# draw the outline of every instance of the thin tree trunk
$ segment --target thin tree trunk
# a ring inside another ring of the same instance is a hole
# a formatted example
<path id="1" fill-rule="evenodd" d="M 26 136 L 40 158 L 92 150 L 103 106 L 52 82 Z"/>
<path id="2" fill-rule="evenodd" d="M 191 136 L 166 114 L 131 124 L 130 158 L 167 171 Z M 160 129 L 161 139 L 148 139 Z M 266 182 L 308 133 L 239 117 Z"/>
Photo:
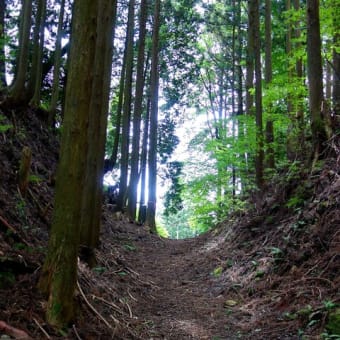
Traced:
<path id="1" fill-rule="evenodd" d="M 126 35 L 127 43 L 127 51 L 125 81 L 123 105 L 122 130 L 121 143 L 121 153 L 120 176 L 119 189 L 118 202 L 117 202 L 119 209 L 123 210 L 125 207 L 127 195 L 128 181 L 128 163 L 129 159 L 130 129 L 132 86 L 133 64 L 133 59 L 134 53 L 133 49 L 134 43 L 133 39 L 134 35 L 134 16 L 135 12 L 134 8 L 135 4 L 135 0 L 129 0 L 129 10 L 127 28 L 127 37 Z"/>
<path id="2" fill-rule="evenodd" d="M 140 171 L 141 175 L 140 174 L 141 182 L 140 199 L 139 210 L 138 221 L 141 225 L 145 222 L 146 218 L 146 181 L 147 156 L 148 141 L 149 135 L 149 129 L 150 107 L 150 99 L 148 98 L 146 109 L 146 113 L 144 119 L 144 127 L 142 144 L 141 161 L 141 167 Z"/>
<path id="3" fill-rule="evenodd" d="M 7 87 L 6 74 L 5 51 L 5 19 L 6 5 L 6 1 L 4 0 L 0 0 L 0 91 L 6 88 Z"/>
<path id="4" fill-rule="evenodd" d="M 159 61 L 159 40 L 160 18 L 160 0 L 155 0 L 154 15 L 154 21 L 152 41 L 151 79 L 150 90 L 151 98 L 150 121 L 149 147 L 148 160 L 149 177 L 147 215 L 145 224 L 149 227 L 151 232 L 156 233 L 156 223 L 155 219 L 156 213 L 156 201 L 157 179 L 157 140 L 158 118 L 158 107 L 159 73 L 158 65 Z"/>
<path id="5" fill-rule="evenodd" d="M 305 127 L 304 110 L 302 102 L 303 102 L 301 95 L 298 100 L 296 111 L 297 126 L 298 130 L 299 148 L 299 152 L 301 153 L 300 157 L 305 154 Z M 300 57 L 296 62 L 295 66 L 295 70 L 297 79 L 301 81 L 301 86 L 306 86 L 302 83 L 303 81 L 303 63 Z M 295 48 L 299 50 L 301 43 L 299 42 L 301 35 L 301 31 L 299 27 L 300 21 L 295 22 L 295 32 L 294 36 L 298 42 L 296 43 Z M 294 10 L 299 12 L 300 8 L 300 0 L 294 0 Z"/>
<path id="6" fill-rule="evenodd" d="M 265 78 L 266 86 L 268 87 L 272 81 L 272 37 L 271 8 L 271 0 L 266 0 L 265 3 L 266 8 L 265 11 L 265 42 L 266 40 L 265 49 Z M 275 164 L 274 149 L 273 145 L 274 141 L 274 127 L 273 122 L 271 118 L 272 109 L 272 105 L 270 102 L 268 109 L 268 113 L 269 117 L 266 122 L 266 143 L 267 151 L 266 163 L 268 168 L 275 168 Z"/>
<path id="7" fill-rule="evenodd" d="M 125 49 L 123 58 L 123 62 L 121 71 L 119 87 L 118 100 L 117 108 L 116 113 L 115 132 L 113 145 L 112 152 L 110 158 L 110 163 L 109 167 L 113 169 L 117 162 L 117 160 L 119 147 L 119 143 L 121 139 L 122 112 L 124 93 L 125 82 L 126 62 L 127 50 L 127 46 L 125 43 Z"/>
<path id="8" fill-rule="evenodd" d="M 246 91 L 245 102 L 245 110 L 248 115 L 254 113 L 254 97 L 251 92 L 251 90 L 254 86 L 254 38 L 252 32 L 253 29 L 251 16 L 250 15 L 250 4 L 252 0 L 248 0 L 248 21 L 247 46 L 246 69 L 246 74 L 245 87 Z"/>
<path id="9" fill-rule="evenodd" d="M 320 26 L 319 13 L 319 0 L 307 0 L 307 63 L 308 75 L 309 97 L 309 105 L 313 143 L 313 156 L 314 160 L 318 159 L 322 154 L 325 147 L 324 143 L 327 137 L 324 121 L 321 112 L 322 108 L 321 107 L 323 100 L 323 90 L 321 48 Z"/>
<path id="10" fill-rule="evenodd" d="M 136 218 L 137 190 L 139 180 L 138 173 L 140 146 L 140 130 L 143 98 L 144 80 L 145 43 L 147 14 L 147 0 L 142 0 L 140 7 L 139 41 L 137 64 L 136 87 L 133 117 L 133 125 L 131 161 L 131 167 L 129 183 L 127 212 L 128 218 L 133 222 Z"/>
<path id="11" fill-rule="evenodd" d="M 338 50 L 334 47 L 333 50 L 333 85 L 332 98 L 333 104 L 332 102 L 333 111 L 336 115 L 340 115 L 340 55 L 339 50 Z M 333 20 L 335 28 L 335 31 L 333 39 L 333 46 L 337 46 L 339 46 L 340 38 L 340 27 L 339 18 L 335 17 L 334 18 Z"/>
<path id="12" fill-rule="evenodd" d="M 30 105 L 37 108 L 40 104 L 41 95 L 42 75 L 42 65 L 44 42 L 44 31 L 45 27 L 46 7 L 46 0 L 39 0 L 38 7 L 36 27 L 37 33 L 37 40 L 33 43 L 36 45 L 34 49 L 35 49 L 34 57 L 34 67 L 32 67 L 30 74 L 31 89 L 28 88 L 29 96 L 33 95 L 30 101 Z"/>
<path id="13" fill-rule="evenodd" d="M 14 103 L 19 102 L 25 100 L 26 94 L 26 90 L 25 85 L 28 67 L 29 58 L 30 27 L 31 27 L 32 1 L 28 0 L 23 0 L 20 21 L 19 46 L 17 61 L 16 65 L 17 65 L 15 77 L 14 82 L 11 87 L 10 92 L 10 101 L 13 101 Z"/>
<path id="14" fill-rule="evenodd" d="M 263 135 L 262 108 L 262 83 L 261 60 L 261 52 L 260 29 L 259 1 L 260 0 L 249 0 L 249 17 L 250 23 L 249 29 L 251 33 L 254 49 L 255 82 L 255 106 L 256 128 L 256 153 L 255 160 L 256 182 L 258 188 L 262 189 L 264 182 L 264 168 Z"/>
<path id="15" fill-rule="evenodd" d="M 60 6 L 60 11 L 58 20 L 58 24 L 55 50 L 54 59 L 53 80 L 52 91 L 51 101 L 49 109 L 48 123 L 51 127 L 55 125 L 55 119 L 57 107 L 59 96 L 59 88 L 61 60 L 61 53 L 62 31 L 63 23 L 64 19 L 65 5 L 65 0 L 62 0 Z"/>

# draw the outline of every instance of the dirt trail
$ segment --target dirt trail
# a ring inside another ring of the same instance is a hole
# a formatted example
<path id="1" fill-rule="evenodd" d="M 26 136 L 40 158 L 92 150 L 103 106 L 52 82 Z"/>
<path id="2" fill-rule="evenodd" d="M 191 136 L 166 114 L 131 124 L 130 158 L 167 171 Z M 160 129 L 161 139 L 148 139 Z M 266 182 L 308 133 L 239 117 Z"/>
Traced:
<path id="1" fill-rule="evenodd" d="M 154 334 L 153 339 L 231 339 L 232 337 L 226 337 L 226 327 L 228 323 L 223 296 L 219 295 L 211 290 L 211 275 L 209 266 L 200 262 L 200 257 L 204 256 L 204 245 L 206 240 L 202 238 L 183 240 L 169 240 L 156 237 L 138 237 L 130 246 L 124 257 L 129 267 L 140 275 L 143 280 L 152 284 L 143 291 L 136 291 L 138 302 L 134 308 L 134 312 L 138 318 L 144 318 Z"/>

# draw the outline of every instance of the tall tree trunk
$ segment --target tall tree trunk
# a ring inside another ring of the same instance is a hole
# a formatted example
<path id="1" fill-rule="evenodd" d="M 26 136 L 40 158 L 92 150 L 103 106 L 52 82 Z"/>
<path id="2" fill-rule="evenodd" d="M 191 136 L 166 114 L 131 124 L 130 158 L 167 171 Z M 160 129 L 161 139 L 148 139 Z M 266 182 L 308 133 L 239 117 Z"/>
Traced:
<path id="1" fill-rule="evenodd" d="M 244 115 L 244 108 L 243 87 L 243 72 L 242 68 L 243 50 L 243 46 L 242 42 L 244 38 L 243 36 L 241 18 L 241 10 L 242 2 L 241 0 L 237 2 L 237 45 L 236 61 L 237 79 L 237 110 L 236 115 L 240 116 Z M 240 139 L 244 138 L 245 132 L 245 124 L 241 120 L 237 120 L 237 124 L 238 136 Z M 245 165 L 247 157 L 245 153 L 238 155 L 238 157 L 243 157 Z M 240 168 L 239 170 L 238 170 L 240 174 L 240 178 L 243 179 L 244 170 Z M 244 186 L 243 187 L 244 182 L 242 182 L 242 191 Z M 236 186 L 235 188 L 235 194 L 236 192 Z"/>
<path id="2" fill-rule="evenodd" d="M 56 42 L 54 58 L 53 80 L 51 101 L 49 109 L 49 113 L 48 122 L 49 126 L 54 127 L 55 123 L 55 119 L 57 107 L 59 96 L 59 88 L 61 60 L 61 51 L 62 33 L 62 29 L 64 20 L 65 4 L 65 0 L 62 0 L 60 6 L 60 11 L 59 13 L 58 24 Z"/>
<path id="3" fill-rule="evenodd" d="M 252 23 L 252 19 L 250 14 L 251 4 L 251 0 L 248 0 L 248 15 L 247 46 L 246 69 L 246 74 L 245 87 L 246 91 L 245 102 L 245 108 L 246 114 L 254 114 L 254 97 L 251 92 L 251 90 L 254 86 L 254 37 L 252 32 L 253 28 Z"/>
<path id="4" fill-rule="evenodd" d="M 28 95 L 30 99 L 30 105 L 37 108 L 40 104 L 41 95 L 42 75 L 42 61 L 43 57 L 44 37 L 45 22 L 46 12 L 46 0 L 39 0 L 38 5 L 36 26 L 35 29 L 37 33 L 34 42 L 34 47 L 33 60 L 32 67 L 30 73 L 30 79 L 28 87 Z"/>
<path id="5" fill-rule="evenodd" d="M 6 1 L 4 0 L 0 0 L 0 91 L 1 91 L 7 87 L 6 74 L 5 51 L 5 19 L 6 5 Z"/>
<path id="6" fill-rule="evenodd" d="M 129 182 L 128 197 L 127 214 L 130 220 L 134 221 L 136 218 L 137 190 L 139 179 L 138 173 L 140 148 L 140 135 L 142 108 L 143 99 L 144 81 L 145 44 L 146 31 L 147 9 L 147 0 L 141 0 L 140 10 L 139 39 L 137 64 L 136 85 L 133 118 L 132 150 L 131 155 L 131 168 Z"/>
<path id="7" fill-rule="evenodd" d="M 129 5 L 127 29 L 127 33 L 126 37 L 127 41 L 126 64 L 125 83 L 123 101 L 122 133 L 121 140 L 121 153 L 120 176 L 119 189 L 118 202 L 118 206 L 121 210 L 125 208 L 128 184 L 128 163 L 129 159 L 130 129 L 132 86 L 133 64 L 133 59 L 134 53 L 133 49 L 134 41 L 134 20 L 135 12 L 134 8 L 135 4 L 135 0 L 130 0 Z"/>
<path id="8" fill-rule="evenodd" d="M 261 60 L 261 52 L 260 27 L 259 0 L 249 0 L 249 31 L 251 31 L 252 38 L 254 49 L 255 82 L 255 106 L 256 128 L 256 153 L 255 160 L 256 182 L 258 188 L 262 189 L 264 182 L 264 170 L 263 133 L 262 110 L 262 83 Z"/>
<path id="9" fill-rule="evenodd" d="M 122 112 L 123 102 L 124 97 L 125 77 L 126 70 L 127 44 L 125 44 L 125 49 L 123 58 L 123 62 L 121 70 L 120 80 L 119 85 L 118 102 L 116 112 L 115 122 L 114 139 L 113 146 L 109 162 L 109 168 L 113 169 L 117 162 L 119 146 L 119 143 L 121 139 Z"/>
<path id="10" fill-rule="evenodd" d="M 96 48 L 94 66 L 94 75 L 92 89 L 88 135 L 89 144 L 87 156 L 87 167 L 82 202 L 81 226 L 80 241 L 81 248 L 89 265 L 93 266 L 95 262 L 94 249 L 99 245 L 99 239 L 102 199 L 103 173 L 105 150 L 106 133 L 108 113 L 109 94 L 111 77 L 113 42 L 113 19 L 114 11 L 113 0 L 99 1 L 98 15 Z"/>
<path id="11" fill-rule="evenodd" d="M 334 32 L 333 43 L 334 48 L 333 49 L 333 83 L 332 102 L 333 111 L 336 115 L 340 115 L 340 55 L 339 50 L 336 49 L 335 46 L 339 46 L 340 38 L 340 25 L 338 17 L 334 17 L 333 20 L 335 28 Z"/>
<path id="12" fill-rule="evenodd" d="M 266 8 L 265 11 L 265 42 L 266 40 L 265 49 L 265 78 L 266 86 L 268 87 L 272 81 L 272 36 L 271 9 L 271 0 L 266 0 L 265 3 Z M 266 163 L 268 168 L 275 168 L 274 146 L 273 148 L 274 138 L 274 128 L 273 121 L 271 117 L 272 109 L 272 105 L 270 102 L 268 109 L 268 116 L 266 123 L 266 153 L 267 151 L 266 159 Z"/>
<path id="13" fill-rule="evenodd" d="M 304 109 L 302 104 L 303 100 L 300 95 L 296 108 L 296 114 L 298 134 L 299 146 L 298 150 L 301 154 L 300 157 L 305 154 L 305 128 Z M 303 63 L 301 57 L 297 59 L 295 66 L 296 77 L 300 81 L 302 86 L 306 86 L 303 83 Z M 299 20 L 295 22 L 295 32 L 294 36 L 297 41 L 294 48 L 299 49 L 301 44 L 299 41 L 301 36 L 300 22 Z M 294 10 L 299 12 L 300 8 L 300 0 L 294 0 Z"/>
<path id="14" fill-rule="evenodd" d="M 287 107 L 288 113 L 291 118 L 291 122 L 287 134 L 287 156 L 290 161 L 303 160 L 305 156 L 305 127 L 304 116 L 303 99 L 300 94 L 297 98 L 294 93 L 290 93 L 287 98 Z M 297 20 L 289 24 L 287 29 L 286 46 L 286 51 L 289 59 L 288 72 L 288 83 L 300 83 L 300 86 L 304 86 L 303 73 L 303 67 L 302 58 L 295 58 L 293 51 L 301 49 L 300 36 L 301 38 L 300 20 L 298 17 Z M 294 11 L 298 12 L 300 9 L 300 0 L 293 0 Z M 286 10 L 291 10 L 292 5 L 290 0 L 286 0 Z"/>
<path id="15" fill-rule="evenodd" d="M 88 137 L 89 109 L 91 103 L 94 59 L 95 58 L 97 17 L 98 1 L 90 0 L 74 0 L 70 58 L 67 83 L 64 120 L 59 163 L 57 173 L 57 178 L 55 196 L 55 205 L 47 255 L 43 266 L 39 284 L 40 290 L 48 296 L 47 313 L 47 320 L 51 325 L 62 328 L 73 320 L 75 315 L 74 295 L 77 279 L 77 260 L 79 244 L 81 212 L 84 183 L 88 144 Z"/>
<path id="16" fill-rule="evenodd" d="M 25 100 L 26 96 L 26 80 L 28 67 L 29 57 L 29 51 L 30 33 L 31 25 L 32 5 L 32 1 L 28 0 L 22 0 L 22 8 L 20 16 L 20 23 L 19 42 L 16 71 L 15 78 L 10 90 L 10 100 L 16 103 Z"/>
<path id="17" fill-rule="evenodd" d="M 156 201 L 157 179 L 157 139 L 158 117 L 158 101 L 159 79 L 159 71 L 158 67 L 159 59 L 159 40 L 160 18 L 160 0 L 155 0 L 154 15 L 154 21 L 152 41 L 151 73 L 150 93 L 151 97 L 150 124 L 149 145 L 148 160 L 149 177 L 148 196 L 148 200 L 146 222 L 145 224 L 149 227 L 151 232 L 156 233 L 156 223 L 155 219 L 156 211 Z"/>
<path id="18" fill-rule="evenodd" d="M 145 222 L 146 218 L 146 203 L 145 205 L 146 199 L 146 179 L 147 157 L 148 142 L 149 134 L 149 129 L 150 107 L 150 100 L 148 97 L 146 108 L 146 113 L 144 119 L 144 127 L 142 143 L 141 162 L 140 175 L 141 181 L 140 200 L 139 209 L 138 221 L 141 225 Z"/>
<path id="19" fill-rule="evenodd" d="M 318 159 L 322 154 L 325 148 L 324 142 L 326 141 L 327 137 L 324 121 L 322 115 L 323 90 L 321 48 L 320 28 L 319 11 L 319 0 L 307 0 L 307 63 L 308 75 L 309 97 L 309 105 L 313 143 L 313 154 L 314 160 Z"/>

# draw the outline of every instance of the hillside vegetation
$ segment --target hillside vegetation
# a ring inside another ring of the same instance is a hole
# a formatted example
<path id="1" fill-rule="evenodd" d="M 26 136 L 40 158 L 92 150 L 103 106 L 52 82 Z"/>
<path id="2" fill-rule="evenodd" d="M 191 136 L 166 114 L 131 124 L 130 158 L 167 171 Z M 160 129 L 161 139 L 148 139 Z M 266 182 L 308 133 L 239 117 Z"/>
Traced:
<path id="1" fill-rule="evenodd" d="M 327 148 L 329 156 L 317 164 L 312 171 L 287 171 L 267 186 L 266 195 L 251 198 L 247 204 L 248 209 L 242 213 L 231 215 L 214 229 L 194 239 L 180 240 L 168 240 L 149 233 L 144 227 L 128 222 L 124 216 L 111 212 L 105 202 L 103 206 L 101 244 L 96 252 L 97 264 L 92 270 L 80 258 L 78 264 L 78 285 L 76 296 L 80 306 L 75 324 L 65 331 L 57 331 L 46 324 L 44 317 L 45 301 L 36 288 L 46 249 L 53 205 L 54 177 L 59 148 L 58 135 L 49 132 L 43 119 L 38 118 L 39 113 L 23 108 L 1 112 L 0 154 L 0 335 L 8 334 L 12 338 L 123 339 L 330 339 L 339 337 L 340 237 L 340 142 L 338 136 L 329 141 Z M 27 192 L 23 196 L 18 188 L 18 172 L 24 146 L 33 150 Z"/>

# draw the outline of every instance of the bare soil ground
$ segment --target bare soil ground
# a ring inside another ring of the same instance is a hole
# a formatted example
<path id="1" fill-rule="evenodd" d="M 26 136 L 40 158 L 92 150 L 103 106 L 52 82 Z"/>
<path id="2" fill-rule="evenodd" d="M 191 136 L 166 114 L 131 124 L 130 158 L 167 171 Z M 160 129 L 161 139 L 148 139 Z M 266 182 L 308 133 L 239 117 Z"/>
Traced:
<path id="1" fill-rule="evenodd" d="M 330 141 L 331 157 L 312 173 L 306 173 L 283 184 L 277 183 L 268 189 L 268 196 L 251 201 L 249 211 L 233 216 L 213 230 L 194 239 L 182 240 L 167 240 L 151 234 L 143 227 L 131 223 L 111 212 L 108 206 L 103 205 L 103 224 L 100 249 L 95 253 L 99 264 L 90 270 L 80 259 L 78 287 L 75 298 L 79 305 L 78 317 L 68 330 L 56 331 L 44 322 L 45 301 L 36 289 L 40 268 L 44 260 L 53 205 L 53 176 L 58 156 L 58 137 L 47 131 L 45 124 L 33 112 L 17 110 L 11 114 L 4 112 L 6 119 L 1 124 L 12 124 L 12 128 L 0 134 L 0 338 L 19 338 L 18 329 L 34 339 L 198 339 L 332 339 L 340 337 L 326 328 L 330 315 L 339 306 L 340 268 L 340 148 L 339 139 Z M 21 197 L 17 190 L 16 177 L 22 146 L 31 146 L 33 154 L 32 169 L 33 177 L 26 197 Z M 286 202 L 294 203 L 292 196 L 303 200 L 292 208 Z"/>

